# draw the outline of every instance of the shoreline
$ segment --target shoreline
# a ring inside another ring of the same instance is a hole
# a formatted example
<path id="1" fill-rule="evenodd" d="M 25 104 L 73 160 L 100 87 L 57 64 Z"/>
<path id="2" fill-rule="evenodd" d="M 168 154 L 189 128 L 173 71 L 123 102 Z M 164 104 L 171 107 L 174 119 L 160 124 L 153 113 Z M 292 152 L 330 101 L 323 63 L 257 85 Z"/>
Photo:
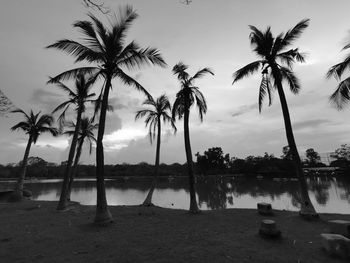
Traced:
<path id="1" fill-rule="evenodd" d="M 203 211 L 198 215 L 191 215 L 186 210 L 155 207 L 129 206 L 108 206 L 116 222 L 106 227 L 98 227 L 92 224 L 95 213 L 95 206 L 89 206 L 73 203 L 68 211 L 60 212 L 55 210 L 57 201 L 35 201 L 27 200 L 19 203 L 0 203 L 1 244 L 0 249 L 0 258 L 5 258 L 10 262 L 156 262 L 250 262 L 257 263 L 266 262 L 270 263 L 291 262 L 345 262 L 338 259 L 330 257 L 322 250 L 320 234 L 327 232 L 327 220 L 337 219 L 350 220 L 350 215 L 332 214 L 320 214 L 320 221 L 304 221 L 297 212 L 274 210 L 274 216 L 260 216 L 255 209 L 226 209 Z M 275 220 L 278 228 L 282 231 L 282 238 L 278 240 L 264 239 L 257 234 L 261 220 L 267 218 Z"/>

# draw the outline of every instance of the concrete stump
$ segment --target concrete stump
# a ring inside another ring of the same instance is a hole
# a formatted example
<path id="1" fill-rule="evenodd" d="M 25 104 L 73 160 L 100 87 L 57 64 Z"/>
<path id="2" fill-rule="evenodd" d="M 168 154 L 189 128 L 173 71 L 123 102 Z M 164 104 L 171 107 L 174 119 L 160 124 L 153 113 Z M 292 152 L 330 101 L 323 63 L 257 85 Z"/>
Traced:
<path id="1" fill-rule="evenodd" d="M 272 208 L 271 204 L 263 202 L 257 204 L 257 207 L 259 214 L 266 215 L 272 215 Z"/>
<path id="2" fill-rule="evenodd" d="M 338 234 L 321 234 L 322 242 L 323 247 L 329 255 L 334 255 L 344 259 L 350 259 L 350 239 Z"/>
<path id="3" fill-rule="evenodd" d="M 281 231 L 276 228 L 276 224 L 274 220 L 264 219 L 266 220 L 262 220 L 261 223 L 259 231 L 259 234 L 262 236 L 272 238 L 280 237 L 281 235 Z"/>
<path id="4" fill-rule="evenodd" d="M 329 222 L 328 220 L 329 227 L 329 231 L 330 233 L 342 235 L 349 238 L 350 236 L 350 221 L 344 220 L 330 220 Z"/>

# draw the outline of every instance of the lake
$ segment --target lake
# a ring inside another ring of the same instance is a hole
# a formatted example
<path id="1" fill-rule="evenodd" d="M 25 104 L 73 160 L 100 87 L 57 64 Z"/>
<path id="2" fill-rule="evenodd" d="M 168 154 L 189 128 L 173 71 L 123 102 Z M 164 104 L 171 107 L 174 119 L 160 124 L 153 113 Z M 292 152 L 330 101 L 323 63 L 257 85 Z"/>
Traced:
<path id="1" fill-rule="evenodd" d="M 270 202 L 275 209 L 284 209 L 298 212 L 298 190 L 299 184 L 295 178 L 261 178 L 236 176 L 224 177 L 217 176 L 198 179 L 196 185 L 197 198 L 200 209 L 205 210 L 232 208 L 256 208 L 257 202 Z M 310 197 L 317 211 L 321 213 L 333 213 L 350 214 L 350 177 L 314 176 L 307 178 Z M 136 178 L 135 177 L 105 180 L 108 205 L 137 205 L 142 203 L 147 194 L 152 178 Z M 153 196 L 153 203 L 161 207 L 187 209 L 189 208 L 188 178 L 183 177 L 177 178 L 160 178 Z M 57 178 L 27 182 L 25 187 L 33 191 L 33 200 L 59 200 L 61 181 Z M 71 199 L 86 205 L 96 205 L 95 179 L 78 179 L 74 182 Z M 11 182 L 1 182 L 2 187 L 8 187 Z"/>

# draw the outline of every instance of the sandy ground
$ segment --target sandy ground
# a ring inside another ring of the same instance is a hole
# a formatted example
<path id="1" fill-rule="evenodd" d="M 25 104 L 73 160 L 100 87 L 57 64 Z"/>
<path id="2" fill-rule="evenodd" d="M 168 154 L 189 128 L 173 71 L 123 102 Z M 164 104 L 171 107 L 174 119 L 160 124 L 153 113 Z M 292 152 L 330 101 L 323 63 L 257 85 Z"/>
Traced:
<path id="1" fill-rule="evenodd" d="M 210 211 L 205 211 L 198 215 L 192 215 L 185 211 L 152 207 L 148 208 L 135 206 L 115 206 L 110 208 L 116 223 L 105 227 L 98 227 L 92 224 L 94 216 L 94 206 L 74 205 L 69 211 L 59 212 L 55 210 L 57 202 L 24 201 L 20 203 L 0 203 L 0 262 L 78 262 L 153 262 L 217 262 L 254 262 L 258 263 L 288 262 L 299 263 L 306 262 L 345 262 L 339 259 L 329 257 L 321 248 L 320 234 L 326 231 L 327 227 L 326 220 L 335 219 L 350 220 L 350 215 L 321 214 L 321 220 L 313 222 L 303 220 L 295 212 L 277 211 L 273 217 L 282 233 L 282 238 L 278 240 L 265 239 L 257 235 L 260 221 L 266 217 L 257 214 L 256 210 L 242 209 L 233 209 Z"/>

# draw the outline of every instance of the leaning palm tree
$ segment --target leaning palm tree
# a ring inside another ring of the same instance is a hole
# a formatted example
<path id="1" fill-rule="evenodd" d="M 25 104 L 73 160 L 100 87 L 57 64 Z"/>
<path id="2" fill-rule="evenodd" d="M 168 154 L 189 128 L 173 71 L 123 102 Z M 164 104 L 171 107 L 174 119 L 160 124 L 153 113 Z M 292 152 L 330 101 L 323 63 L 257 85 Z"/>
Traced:
<path id="1" fill-rule="evenodd" d="M 287 103 L 282 83 L 286 82 L 293 94 L 297 94 L 300 89 L 299 81 L 292 70 L 293 63 L 298 62 L 304 62 L 304 55 L 299 52 L 298 48 L 293 49 L 289 49 L 291 44 L 297 39 L 309 24 L 309 18 L 301 21 L 293 28 L 285 33 L 281 33 L 276 37 L 273 36 L 269 26 L 264 32 L 250 25 L 251 32 L 250 37 L 250 42 L 254 51 L 260 59 L 251 63 L 233 73 L 234 83 L 252 74 L 261 69 L 262 78 L 260 86 L 258 99 L 259 109 L 261 113 L 263 99 L 267 96 L 269 100 L 269 105 L 271 105 L 271 92 L 277 88 L 281 104 L 285 127 L 286 135 L 291 154 L 295 164 L 296 175 L 299 177 L 301 196 L 301 207 L 300 214 L 310 216 L 318 216 L 310 200 L 299 154 L 296 145 L 294 137 Z"/>
<path id="2" fill-rule="evenodd" d="M 138 118 L 146 117 L 145 123 L 147 128 L 149 125 L 149 136 L 151 144 L 157 133 L 157 140 L 156 153 L 155 166 L 154 177 L 151 188 L 148 193 L 146 198 L 143 203 L 144 206 L 153 206 L 152 199 L 153 193 L 156 186 L 158 175 L 160 154 L 161 134 L 161 122 L 170 122 L 175 132 L 176 132 L 176 127 L 173 120 L 170 115 L 171 115 L 171 106 L 167 96 L 163 94 L 155 100 L 151 96 L 143 102 L 143 106 L 144 105 L 152 107 L 152 109 L 143 109 L 136 112 L 135 120 L 140 119 Z"/>
<path id="3" fill-rule="evenodd" d="M 331 67 L 327 73 L 327 78 L 329 78 L 333 76 L 337 81 L 340 81 L 336 89 L 332 95 L 330 97 L 330 102 L 334 104 L 338 109 L 338 110 L 342 110 L 346 104 L 350 101 L 350 77 L 348 77 L 343 80 L 342 79 L 345 70 L 349 68 L 350 64 L 350 55 L 348 55 L 343 61 Z M 350 48 L 350 43 L 345 46 L 344 46 L 343 50 L 346 50 Z"/>
<path id="4" fill-rule="evenodd" d="M 51 115 L 44 114 L 40 116 L 40 112 L 35 115 L 31 109 L 29 114 L 25 113 L 22 109 L 17 109 L 12 111 L 14 113 L 20 113 L 24 115 L 25 120 L 18 123 L 11 128 L 12 131 L 20 129 L 24 131 L 29 136 L 24 156 L 22 161 L 19 175 L 15 190 L 16 195 L 21 198 L 23 194 L 24 179 L 26 174 L 27 162 L 30 150 L 32 143 L 36 143 L 38 138 L 40 134 L 48 132 L 52 134 L 53 136 L 57 136 L 59 133 L 58 129 L 52 127 L 54 120 Z"/>
<path id="5" fill-rule="evenodd" d="M 89 153 L 91 154 L 92 150 L 92 146 L 93 142 L 96 142 L 96 139 L 94 135 L 94 130 L 98 128 L 98 124 L 94 124 L 92 117 L 91 119 L 87 117 L 83 117 L 80 123 L 80 127 L 78 131 L 77 146 L 74 162 L 72 169 L 72 173 L 70 175 L 68 187 L 67 200 L 70 200 L 70 197 L 72 185 L 75 177 L 77 173 L 78 164 L 80 159 L 81 154 L 83 145 L 85 140 L 89 143 Z M 74 136 L 76 128 L 76 124 L 72 122 L 67 125 L 73 130 L 68 130 L 63 133 L 69 135 Z"/>
<path id="6" fill-rule="evenodd" d="M 203 114 L 205 114 L 207 110 L 207 106 L 206 101 L 203 95 L 200 91 L 198 87 L 194 86 L 194 81 L 208 73 L 214 75 L 214 73 L 208 68 L 204 68 L 200 70 L 191 77 L 186 71 L 189 67 L 181 62 L 174 66 L 172 70 L 174 75 L 177 75 L 177 77 L 180 82 L 181 88 L 179 92 L 177 93 L 175 102 L 174 103 L 172 111 L 172 117 L 174 120 L 177 116 L 179 120 L 184 116 L 184 135 L 185 147 L 188 171 L 189 180 L 190 198 L 190 213 L 197 213 L 200 211 L 197 204 L 196 197 L 194 178 L 193 165 L 192 153 L 191 149 L 189 131 L 189 120 L 190 108 L 196 103 L 198 109 L 199 115 L 201 122 L 203 119 Z"/>
<path id="7" fill-rule="evenodd" d="M 64 125 L 66 113 L 70 106 L 75 106 L 76 116 L 76 124 L 68 155 L 68 160 L 65 168 L 63 180 L 60 197 L 57 208 L 58 210 L 62 210 L 66 209 L 68 197 L 68 192 L 69 178 L 71 177 L 73 169 L 72 168 L 73 161 L 77 143 L 80 124 L 82 116 L 86 108 L 86 102 L 94 102 L 91 97 L 95 96 L 95 93 L 90 93 L 91 88 L 95 78 L 88 78 L 82 74 L 78 74 L 75 83 L 74 90 L 70 89 L 70 88 L 59 81 L 56 82 L 57 87 L 64 91 L 68 93 L 69 99 L 58 106 L 54 109 L 53 113 L 58 111 L 63 110 L 59 117 L 60 129 Z"/>
<path id="8" fill-rule="evenodd" d="M 79 29 L 84 36 L 83 43 L 71 40 L 65 39 L 56 42 L 48 47 L 64 51 L 76 58 L 76 62 L 84 61 L 94 65 L 90 67 L 81 67 L 66 71 L 56 76 L 52 81 L 60 81 L 66 79 L 70 79 L 82 73 L 91 73 L 104 79 L 104 84 L 101 90 L 101 104 L 99 118 L 99 125 L 97 139 L 96 157 L 97 197 L 95 223 L 100 224 L 105 224 L 113 221 L 112 217 L 108 209 L 105 191 L 104 178 L 104 163 L 103 140 L 109 93 L 112 87 L 112 79 L 117 78 L 123 83 L 133 87 L 149 96 L 149 94 L 146 89 L 124 71 L 125 67 L 127 70 L 140 68 L 142 65 L 153 64 L 162 66 L 166 65 L 158 50 L 154 48 L 148 48 L 142 49 L 133 41 L 125 46 L 127 32 L 133 22 L 138 16 L 130 5 L 125 8 L 120 10 L 119 15 L 115 15 L 115 19 L 111 20 L 110 27 L 106 26 L 98 19 L 94 15 L 89 14 L 91 21 L 77 21 L 73 26 Z"/>

